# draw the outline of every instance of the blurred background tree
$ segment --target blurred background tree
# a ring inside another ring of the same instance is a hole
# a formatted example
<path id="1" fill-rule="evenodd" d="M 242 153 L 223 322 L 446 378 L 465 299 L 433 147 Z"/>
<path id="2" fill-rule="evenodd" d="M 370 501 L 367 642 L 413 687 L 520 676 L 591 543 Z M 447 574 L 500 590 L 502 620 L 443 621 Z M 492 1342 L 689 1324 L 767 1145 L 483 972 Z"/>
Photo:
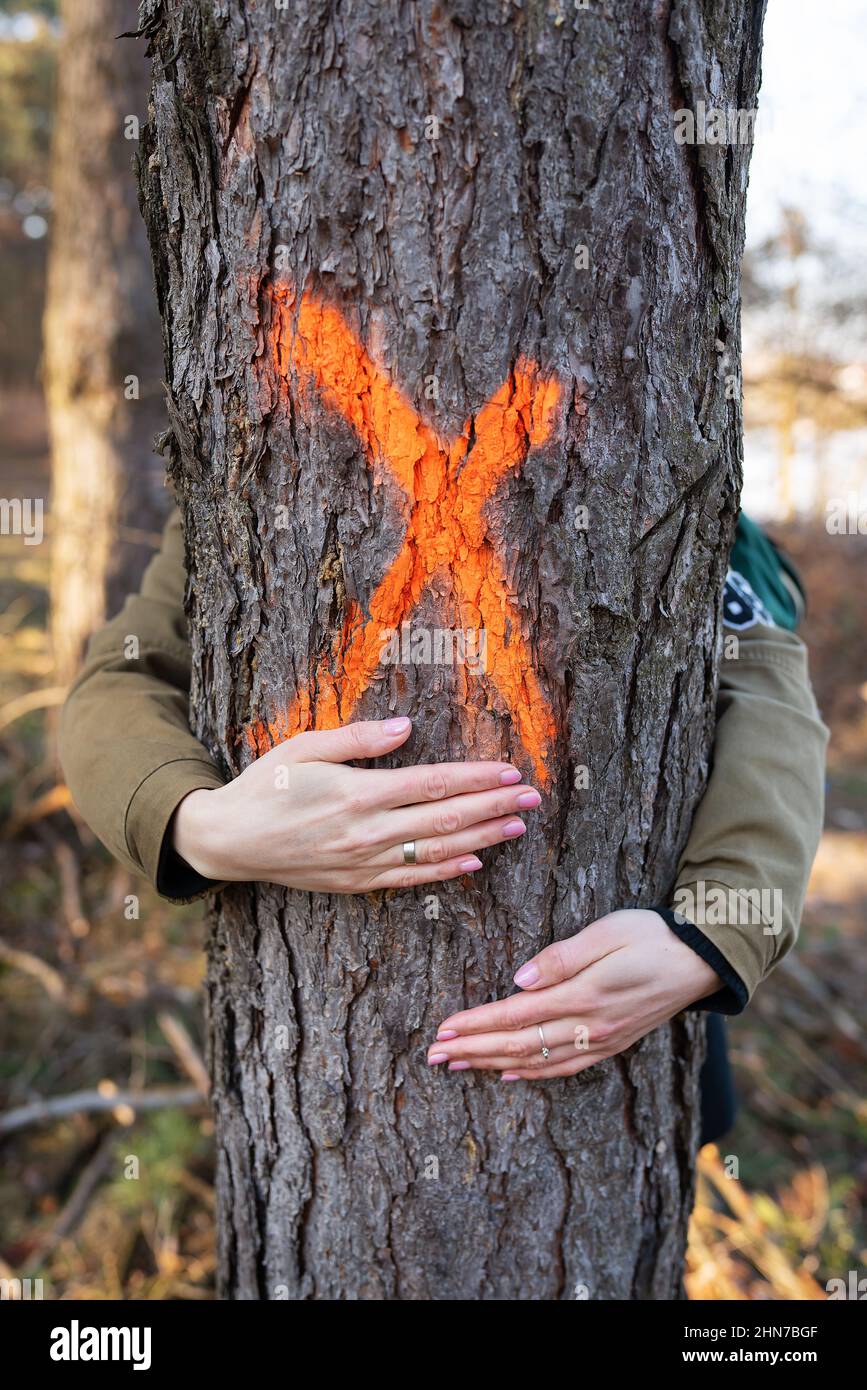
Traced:
<path id="1" fill-rule="evenodd" d="M 163 419 L 160 334 L 149 252 L 138 204 L 132 161 L 145 115 L 150 65 L 139 42 L 117 35 L 138 29 L 137 0 L 59 0 L 62 31 L 59 53 L 52 170 L 54 214 L 48 270 L 44 331 L 44 381 L 52 444 L 52 517 L 51 630 L 56 676 L 62 685 L 74 677 L 87 637 L 136 585 L 168 506 L 162 462 L 151 446 Z"/>
<path id="2" fill-rule="evenodd" d="M 57 44 L 54 0 L 24 7 L 11 0 L 0 3 L 0 252 L 0 377 L 7 388 L 31 382 L 42 352 L 40 313 L 45 267 L 48 218 L 52 200 L 49 176 L 51 125 Z"/>

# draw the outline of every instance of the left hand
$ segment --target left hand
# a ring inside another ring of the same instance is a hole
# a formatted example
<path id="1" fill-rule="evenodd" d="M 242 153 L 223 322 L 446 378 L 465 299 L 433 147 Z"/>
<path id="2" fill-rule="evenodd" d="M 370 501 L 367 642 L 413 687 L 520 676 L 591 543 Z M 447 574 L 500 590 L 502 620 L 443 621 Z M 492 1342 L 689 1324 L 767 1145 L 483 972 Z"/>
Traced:
<path id="1" fill-rule="evenodd" d="M 500 1071 L 503 1080 L 542 1079 L 571 1075 L 622 1051 L 692 1003 L 717 991 L 723 984 L 716 972 L 690 947 L 680 941 L 657 913 L 646 910 L 620 910 L 597 920 L 576 935 L 550 945 L 522 967 L 513 978 L 523 993 L 452 1015 L 443 1021 L 427 1057 L 430 1065 L 448 1064 L 450 1070 L 482 1069 Z M 539 1024 L 551 1054 L 543 1058 Z"/>

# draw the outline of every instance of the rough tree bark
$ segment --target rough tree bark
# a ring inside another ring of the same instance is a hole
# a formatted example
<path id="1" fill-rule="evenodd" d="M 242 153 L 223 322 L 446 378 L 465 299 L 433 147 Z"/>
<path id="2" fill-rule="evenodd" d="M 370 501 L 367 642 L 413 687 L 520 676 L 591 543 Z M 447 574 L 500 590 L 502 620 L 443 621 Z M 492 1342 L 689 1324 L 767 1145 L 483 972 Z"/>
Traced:
<path id="1" fill-rule="evenodd" d="M 160 332 L 147 239 L 139 214 L 133 164 L 135 144 L 124 127 L 128 117 L 144 118 L 150 69 L 140 44 L 116 35 L 137 29 L 137 0 L 61 0 L 60 13 L 63 29 L 59 58 L 52 175 L 55 203 L 46 299 L 44 380 L 52 440 L 52 642 L 57 676 L 66 683 L 76 673 L 86 638 L 137 584 L 168 510 L 163 462 L 153 450 L 154 435 L 165 425 Z"/>
<path id="2" fill-rule="evenodd" d="M 545 802 L 524 843 L 488 854 L 484 873 L 441 890 L 344 900 L 247 885 L 222 894 L 211 918 L 209 1001 L 218 1152 L 221 1296 L 245 1299 L 462 1299 L 677 1298 L 692 1188 L 701 1025 L 683 1016 L 623 1055 L 568 1081 L 506 1087 L 487 1077 L 431 1074 L 424 1052 L 443 1013 L 509 993 L 512 971 L 535 950 L 613 908 L 663 901 L 705 777 L 715 691 L 719 598 L 740 484 L 740 405 L 726 386 L 739 372 L 739 277 L 749 145 L 678 145 L 673 116 L 679 108 L 754 106 L 764 0 L 596 0 L 588 7 L 507 0 L 251 4 L 235 0 L 144 0 L 143 21 L 156 66 L 142 180 L 164 322 L 173 470 L 187 529 L 196 729 L 230 773 L 264 743 L 315 715 L 413 713 L 413 759 L 508 755 L 529 772 L 548 767 Z M 423 522 L 443 541 L 442 566 L 412 571 L 412 628 L 467 628 L 482 614 L 500 666 L 479 677 L 445 666 L 384 665 L 366 687 L 358 678 L 358 625 L 382 613 L 383 579 Z M 548 438 L 538 407 L 520 409 L 521 371 L 556 386 Z M 431 456 L 454 445 L 453 480 L 474 479 L 460 506 Z M 483 409 L 506 382 L 498 455 Z"/>

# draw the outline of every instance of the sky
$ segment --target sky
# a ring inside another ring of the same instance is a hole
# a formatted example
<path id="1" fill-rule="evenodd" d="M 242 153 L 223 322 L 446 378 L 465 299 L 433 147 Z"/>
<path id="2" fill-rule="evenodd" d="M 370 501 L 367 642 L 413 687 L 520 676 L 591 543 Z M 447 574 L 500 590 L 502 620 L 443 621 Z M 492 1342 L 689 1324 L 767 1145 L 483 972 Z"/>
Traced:
<path id="1" fill-rule="evenodd" d="M 779 206 L 792 203 L 807 210 L 812 224 L 821 236 L 849 248 L 858 238 L 863 256 L 867 227 L 867 0 L 768 0 L 762 64 L 763 77 L 748 194 L 747 243 L 754 246 L 776 228 Z"/>
<path id="2" fill-rule="evenodd" d="M 786 251 L 755 264 L 756 276 L 770 294 L 762 309 L 745 305 L 743 320 L 744 356 L 789 353 L 840 363 L 842 381 L 854 380 L 859 397 L 867 385 L 867 0 L 769 0 L 764 33 L 762 80 L 747 203 L 747 251 L 753 251 L 781 228 L 781 210 L 788 206 L 805 214 L 810 251 L 794 260 Z M 805 511 L 820 505 L 821 492 L 867 494 L 867 430 L 853 429 L 821 436 L 807 420 L 796 423 L 791 484 L 795 507 Z M 760 519 L 772 519 L 781 514 L 778 434 L 772 430 L 750 430 L 745 437 L 744 506 Z M 797 285 L 797 309 L 788 305 L 786 290 Z"/>

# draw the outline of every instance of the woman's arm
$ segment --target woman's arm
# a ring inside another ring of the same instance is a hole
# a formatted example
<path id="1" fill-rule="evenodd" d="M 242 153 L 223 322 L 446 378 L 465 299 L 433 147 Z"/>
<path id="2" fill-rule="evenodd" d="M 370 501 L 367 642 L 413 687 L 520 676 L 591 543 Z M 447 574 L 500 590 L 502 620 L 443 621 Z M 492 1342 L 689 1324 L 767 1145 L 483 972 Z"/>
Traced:
<path id="1" fill-rule="evenodd" d="M 82 671 L 71 688 L 62 711 L 60 730 L 60 759 L 76 805 L 99 838 L 119 861 L 157 885 L 161 870 L 170 873 L 172 882 L 159 884 L 161 890 L 178 899 L 193 896 L 202 886 L 194 872 L 165 864 L 166 833 L 177 805 L 192 790 L 221 787 L 224 780 L 206 751 L 189 730 L 188 714 L 191 656 L 184 606 L 185 572 L 183 539 L 179 514 L 175 510 L 166 524 L 161 548 L 147 567 L 139 592 L 128 598 L 119 614 L 91 638 Z"/>
<path id="2" fill-rule="evenodd" d="M 828 731 L 819 716 L 809 681 L 806 647 L 794 632 L 760 623 L 738 635 L 737 655 L 724 657 L 721 666 L 713 770 L 678 867 L 672 905 L 719 953 L 730 971 L 741 981 L 724 1012 L 740 1012 L 758 985 L 793 945 L 798 931 L 808 880 L 823 825 L 825 759 Z M 704 952 L 705 960 L 718 965 L 711 953 Z"/>
<path id="3" fill-rule="evenodd" d="M 309 890 L 352 893 L 445 880 L 482 868 L 474 851 L 524 834 L 522 813 L 539 805 L 540 795 L 506 762 L 441 763 L 384 770 L 342 766 L 350 760 L 383 756 L 403 745 L 411 733 L 410 719 L 352 723 L 334 731 L 302 734 L 270 751 L 228 784 L 187 726 L 191 659 L 184 608 L 185 568 L 180 518 L 176 512 L 167 523 L 162 548 L 147 570 L 139 593 L 91 640 L 83 670 L 67 697 L 61 724 L 61 759 L 74 800 L 97 835 L 123 864 L 145 875 L 164 895 L 183 900 L 230 880 L 265 880 Z M 415 840 L 415 863 L 406 864 L 402 844 Z"/>
<path id="4" fill-rule="evenodd" d="M 673 911 L 625 910 L 609 914 L 541 952 L 515 974 L 520 994 L 445 1018 L 427 1055 L 430 1065 L 499 1070 L 505 1079 L 537 1079 L 572 1074 L 618 1053 L 686 1007 L 702 1007 L 726 1013 L 740 1013 L 756 987 L 794 942 L 823 819 L 824 761 L 828 732 L 819 716 L 809 681 L 806 649 L 794 632 L 776 625 L 748 585 L 727 595 L 712 771 L 678 867 Z M 539 1026 L 550 1053 L 543 1056 Z"/>

